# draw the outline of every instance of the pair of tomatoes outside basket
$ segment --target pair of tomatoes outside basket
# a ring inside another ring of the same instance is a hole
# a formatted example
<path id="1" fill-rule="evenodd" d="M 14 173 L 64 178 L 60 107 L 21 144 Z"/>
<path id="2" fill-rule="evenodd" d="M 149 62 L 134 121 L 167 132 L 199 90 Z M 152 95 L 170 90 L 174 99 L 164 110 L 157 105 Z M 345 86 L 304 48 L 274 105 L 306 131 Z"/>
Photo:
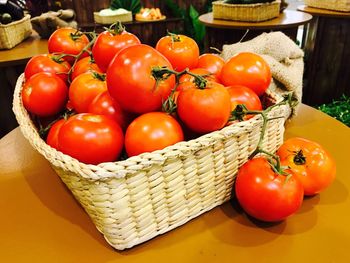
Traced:
<path id="1" fill-rule="evenodd" d="M 162 149 L 173 144 L 221 129 L 227 125 L 235 125 L 236 120 L 232 121 L 232 113 L 239 104 L 249 111 L 262 111 L 261 99 L 271 81 L 271 73 L 268 64 L 257 54 L 246 52 L 237 54 L 227 61 L 215 54 L 200 54 L 196 42 L 187 36 L 170 33 L 159 40 L 155 48 L 141 43 L 137 36 L 126 31 L 118 24 L 97 35 L 91 32 L 84 33 L 71 28 L 61 28 L 56 30 L 48 40 L 49 53 L 35 56 L 27 63 L 25 70 L 25 80 L 22 91 L 22 101 L 48 145 L 87 164 L 96 164 L 115 161 L 143 153 Z M 327 152 L 318 144 L 298 137 L 284 143 L 277 152 L 281 161 L 288 169 L 276 168 L 267 157 L 259 157 L 249 160 L 239 171 L 235 184 L 236 196 L 245 211 L 258 219 L 266 221 L 279 221 L 296 212 L 301 205 L 304 195 L 313 195 L 323 190 L 333 181 L 335 174 L 335 164 Z M 243 121 L 254 116 L 249 114 L 243 117 Z"/>

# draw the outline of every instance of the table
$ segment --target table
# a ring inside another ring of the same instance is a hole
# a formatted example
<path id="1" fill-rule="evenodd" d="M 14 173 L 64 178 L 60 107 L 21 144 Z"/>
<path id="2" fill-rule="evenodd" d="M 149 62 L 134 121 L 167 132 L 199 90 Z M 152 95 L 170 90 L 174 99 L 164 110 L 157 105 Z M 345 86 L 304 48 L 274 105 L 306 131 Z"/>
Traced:
<path id="1" fill-rule="evenodd" d="M 293 10 L 286 9 L 276 18 L 267 21 L 259 22 L 247 22 L 213 19 L 213 13 L 202 14 L 198 19 L 207 27 L 207 33 L 206 50 L 207 52 L 211 46 L 221 50 L 223 44 L 232 44 L 240 41 L 248 29 L 250 30 L 244 38 L 244 40 L 249 40 L 264 32 L 277 31 L 281 31 L 283 32 L 294 40 L 296 40 L 297 32 L 299 26 L 307 24 L 313 18 L 309 14 Z"/>
<path id="2" fill-rule="evenodd" d="M 34 33 L 31 36 L 13 48 L 8 50 L 0 50 L 0 83 L 2 84 L 0 90 L 0 103 L 1 107 L 0 116 L 0 138 L 5 134 L 17 126 L 17 123 L 14 116 L 12 112 L 12 97 L 15 83 L 19 75 L 23 72 L 25 64 L 32 56 L 45 53 L 48 53 L 47 46 L 47 39 L 41 39 L 38 34 Z"/>
<path id="3" fill-rule="evenodd" d="M 350 58 L 350 51 L 349 47 L 350 39 L 350 12 L 340 12 L 323 9 L 309 7 L 302 5 L 297 9 L 310 14 L 314 17 L 309 26 L 305 44 L 305 55 L 306 59 L 305 72 L 305 84 L 303 94 L 303 102 L 310 105 L 318 105 L 324 103 L 328 103 L 344 94 L 350 95 L 350 68 L 348 65 Z"/>
<path id="4" fill-rule="evenodd" d="M 296 118 L 287 124 L 286 137 L 302 136 L 320 142 L 333 156 L 337 163 L 337 177 L 334 183 L 320 195 L 305 200 L 299 212 L 282 223 L 268 224 L 259 224 L 248 219 L 236 206 L 228 202 L 174 230 L 128 250 L 120 252 L 113 250 L 104 240 L 102 236 L 95 228 L 88 216 L 60 180 L 43 157 L 33 150 L 17 128 L 0 140 L 0 208 L 2 212 L 0 219 L 0 261 L 5 262 L 165 262 L 229 262 L 298 262 L 349 262 L 350 257 L 347 246 L 350 240 L 350 178 L 348 170 L 350 142 L 350 129 L 334 119 L 306 105 L 302 105 Z"/>

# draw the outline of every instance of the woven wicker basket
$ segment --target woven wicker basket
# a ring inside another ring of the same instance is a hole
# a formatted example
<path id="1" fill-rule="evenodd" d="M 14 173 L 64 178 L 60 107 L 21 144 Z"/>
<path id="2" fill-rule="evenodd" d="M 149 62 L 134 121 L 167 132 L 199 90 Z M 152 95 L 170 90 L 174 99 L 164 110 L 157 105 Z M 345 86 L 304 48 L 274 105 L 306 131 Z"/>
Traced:
<path id="1" fill-rule="evenodd" d="M 119 21 L 122 22 L 128 22 L 133 20 L 132 13 L 130 12 L 123 14 L 116 15 L 110 16 L 103 16 L 99 15 L 99 12 L 94 12 L 94 21 L 97 23 L 105 25 L 110 25 Z"/>
<path id="2" fill-rule="evenodd" d="M 0 25 L 0 49 L 10 49 L 12 48 L 21 42 L 32 34 L 32 27 L 30 19 L 30 15 L 26 15 L 25 17 L 20 20 L 4 25 Z"/>
<path id="3" fill-rule="evenodd" d="M 350 12 L 350 0 L 306 0 L 304 1 L 307 6 L 313 7 L 326 9 L 333 10 L 337 11 Z"/>
<path id="4" fill-rule="evenodd" d="M 119 250 L 129 248 L 175 228 L 230 199 L 234 178 L 239 167 L 246 162 L 249 155 L 256 147 L 259 139 L 262 121 L 260 116 L 256 116 L 249 120 L 232 125 L 190 141 L 181 142 L 167 148 L 150 153 L 145 153 L 125 160 L 112 163 L 103 163 L 96 166 L 82 163 L 50 147 L 39 137 L 38 133 L 22 103 L 21 96 L 22 83 L 24 78 L 22 73 L 17 82 L 14 94 L 13 108 L 22 132 L 36 150 L 46 158 L 92 219 L 98 230 L 102 233 L 109 244 Z M 290 107 L 285 105 L 276 107 L 269 113 L 271 117 L 285 117 L 272 120 L 268 123 L 266 135 L 263 145 L 266 150 L 275 151 L 283 141 L 284 123 L 291 113 Z M 270 94 L 276 101 L 281 100 L 281 96 Z"/>
<path id="5" fill-rule="evenodd" d="M 257 22 L 269 20 L 279 16 L 280 12 L 280 1 L 276 1 L 269 3 L 245 4 L 227 4 L 222 1 L 216 1 L 212 3 L 213 7 L 213 19 L 219 19 L 239 21 Z"/>

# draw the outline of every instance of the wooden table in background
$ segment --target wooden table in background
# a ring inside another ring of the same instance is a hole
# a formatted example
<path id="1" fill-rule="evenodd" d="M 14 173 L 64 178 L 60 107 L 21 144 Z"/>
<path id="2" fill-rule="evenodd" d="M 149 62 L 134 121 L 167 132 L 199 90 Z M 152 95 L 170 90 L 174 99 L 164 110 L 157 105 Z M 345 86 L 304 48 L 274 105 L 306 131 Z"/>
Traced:
<path id="1" fill-rule="evenodd" d="M 294 40 L 296 40 L 298 28 L 299 26 L 307 24 L 312 19 L 311 15 L 298 11 L 286 9 L 276 18 L 267 21 L 259 22 L 247 22 L 224 20 L 214 19 L 212 13 L 203 14 L 198 19 L 207 27 L 206 46 L 206 50 L 207 52 L 211 46 L 221 50 L 223 44 L 232 44 L 240 41 L 248 29 L 250 30 L 244 38 L 245 41 L 253 38 L 264 32 L 277 31 L 281 31 Z"/>
<path id="2" fill-rule="evenodd" d="M 339 98 L 342 94 L 346 94 L 350 96 L 350 68 L 349 64 L 350 58 L 350 12 L 340 12 L 323 9 L 308 7 L 303 5 L 298 7 L 299 10 L 312 15 L 313 19 L 309 26 L 305 46 L 305 56 L 306 60 L 305 71 L 305 82 L 303 94 L 303 102 L 310 105 L 316 105 L 330 102 L 334 99 Z"/>
<path id="3" fill-rule="evenodd" d="M 31 36 L 13 48 L 8 50 L 0 50 L 0 81 L 1 85 L 0 90 L 0 103 L 1 107 L 0 114 L 0 138 L 5 134 L 11 130 L 18 125 L 15 119 L 14 115 L 12 111 L 12 101 L 14 88 L 16 81 L 18 77 L 23 71 L 25 65 L 29 59 L 33 56 L 40 54 L 47 53 L 47 40 L 40 38 L 35 32 Z"/>
<path id="4" fill-rule="evenodd" d="M 113 250 L 103 238 L 82 208 L 52 169 L 47 161 L 32 148 L 17 128 L 0 140 L 0 210 L 2 214 L 0 218 L 0 262 L 60 262 L 178 262 L 284 262 L 316 262 L 320 263 L 331 262 L 350 262 L 348 245 L 350 241 L 350 198 L 349 194 L 350 184 L 349 167 L 350 129 L 341 123 L 321 112 L 307 106 L 302 105 L 296 117 L 287 125 L 286 137 L 301 136 L 321 143 L 335 159 L 337 164 L 337 177 L 333 184 L 322 193 L 311 198 L 306 198 L 300 210 L 285 221 L 272 224 L 264 224 L 252 221 L 236 206 L 228 202 L 169 232 L 128 250 L 120 252 Z"/>

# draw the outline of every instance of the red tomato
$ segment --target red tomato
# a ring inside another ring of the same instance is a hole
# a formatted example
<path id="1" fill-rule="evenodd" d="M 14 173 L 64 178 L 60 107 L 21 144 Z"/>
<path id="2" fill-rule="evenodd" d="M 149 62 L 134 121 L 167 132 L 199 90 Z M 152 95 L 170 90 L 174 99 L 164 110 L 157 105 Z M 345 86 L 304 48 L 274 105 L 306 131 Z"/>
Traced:
<path id="1" fill-rule="evenodd" d="M 221 70 L 225 63 L 224 59 L 219 56 L 219 55 L 208 53 L 207 53 L 199 56 L 197 67 L 199 68 L 203 68 L 207 70 L 211 73 L 218 77 L 220 76 Z"/>
<path id="2" fill-rule="evenodd" d="M 88 108 L 91 103 L 95 98 L 99 94 L 107 90 L 106 82 L 104 79 L 104 75 L 99 74 L 95 72 L 86 72 L 76 77 L 71 84 L 69 90 L 69 98 L 71 106 L 75 109 L 76 112 L 81 113 L 88 112 Z"/>
<path id="3" fill-rule="evenodd" d="M 181 120 L 192 130 L 199 133 L 206 133 L 221 129 L 226 125 L 230 116 L 231 108 L 230 96 L 226 88 L 220 84 L 215 82 L 207 82 L 207 86 L 203 89 L 195 87 L 194 83 L 192 88 L 187 88 L 179 92 L 177 99 L 177 112 Z"/>
<path id="4" fill-rule="evenodd" d="M 38 116 L 42 117 L 55 115 L 64 109 L 67 100 L 68 94 L 68 89 L 64 81 L 56 75 L 50 73 L 44 72 L 40 72 L 35 74 L 24 83 L 22 93 L 22 98 L 24 107 L 30 112 Z"/>
<path id="5" fill-rule="evenodd" d="M 246 213 L 259 220 L 271 222 L 279 221 L 283 220 L 297 211 L 301 206 L 303 199 L 303 188 L 301 183 L 294 175 L 290 176 L 287 181 L 287 176 L 275 173 L 266 158 L 262 157 L 258 157 L 247 161 L 239 170 L 235 183 L 235 188 L 236 196 L 240 204 Z M 286 172 L 291 172 L 287 170 Z"/>
<path id="6" fill-rule="evenodd" d="M 297 138 L 291 138 L 284 142 L 277 152 L 281 159 L 281 163 L 290 167 L 290 168 L 302 183 L 304 188 L 305 195 L 314 195 L 324 190 L 334 181 L 336 173 L 336 166 L 335 162 L 328 152 L 323 147 L 317 143 L 306 139 L 295 137 Z"/>
<path id="7" fill-rule="evenodd" d="M 25 78 L 28 79 L 33 75 L 40 72 L 47 72 L 55 74 L 59 77 L 64 81 L 66 82 L 68 79 L 68 73 L 71 67 L 69 63 L 63 59 L 59 59 L 58 57 L 51 54 L 40 54 L 42 55 L 37 55 L 31 58 L 26 65 L 24 72 L 25 74 Z"/>
<path id="8" fill-rule="evenodd" d="M 163 102 L 166 100 L 175 84 L 175 78 L 173 75 L 165 80 L 159 81 L 156 87 L 156 81 L 151 72 L 153 67 L 160 67 L 165 66 L 172 70 L 172 67 L 168 60 L 156 50 L 149 46 L 141 44 L 128 47 L 119 52 L 117 56 L 114 57 L 107 71 L 107 84 L 109 92 L 113 99 L 115 99 L 124 110 L 135 113 L 143 113 L 160 110 Z"/>
<path id="9" fill-rule="evenodd" d="M 256 93 L 250 89 L 246 87 L 238 85 L 234 85 L 236 86 L 230 86 L 226 88 L 229 92 L 231 99 L 231 110 L 233 111 L 239 103 L 240 104 L 244 104 L 248 110 L 255 111 L 255 110 L 259 111 L 262 110 L 262 105 L 260 100 Z M 249 119 L 255 116 L 253 115 L 247 115 L 244 119 Z"/>
<path id="10" fill-rule="evenodd" d="M 141 43 L 139 39 L 134 35 L 126 31 L 119 32 L 107 31 L 103 31 L 97 38 L 93 47 L 92 52 L 97 65 L 104 71 L 106 71 L 110 63 L 115 55 L 121 50 L 126 47 L 139 44 Z"/>
<path id="11" fill-rule="evenodd" d="M 138 155 L 145 152 L 150 152 L 162 149 L 166 147 L 174 144 L 184 140 L 183 132 L 179 123 L 171 116 L 166 113 L 162 112 L 151 112 L 142 115 L 136 118 L 129 126 L 126 131 L 125 138 L 125 147 L 128 157 Z"/>
<path id="12" fill-rule="evenodd" d="M 89 44 L 89 40 L 86 35 L 76 29 L 72 28 L 60 28 L 55 30 L 52 34 L 48 40 L 48 47 L 49 53 L 56 53 L 72 55 L 77 55 Z M 72 64 L 74 60 L 74 56 L 66 56 L 63 58 L 67 61 Z M 89 54 L 85 52 L 81 57 L 87 56 Z"/>
<path id="13" fill-rule="evenodd" d="M 259 96 L 263 94 L 269 86 L 271 81 L 271 74 L 269 65 L 265 61 L 262 57 L 256 54 L 247 52 L 243 52 L 234 56 L 227 61 L 223 67 L 221 71 L 220 78 L 221 82 L 226 86 L 241 85 L 247 87 L 251 89 Z"/>
<path id="14" fill-rule="evenodd" d="M 112 99 L 107 90 L 106 91 L 101 93 L 95 97 L 95 98 L 90 104 L 88 108 L 88 112 L 91 113 L 109 116 L 113 119 L 120 125 L 123 130 L 126 130 L 127 126 L 128 126 L 132 119 L 132 115 L 122 110 L 118 103 Z"/>
<path id="15" fill-rule="evenodd" d="M 171 36 L 167 36 L 163 37 L 158 41 L 156 45 L 156 49 L 166 57 L 171 63 L 175 70 L 181 71 L 187 68 L 191 69 L 196 67 L 198 62 L 199 53 L 199 49 L 197 43 L 191 38 L 184 35 L 173 35 Z"/>
<path id="16" fill-rule="evenodd" d="M 58 149 L 58 135 L 59 131 L 62 126 L 66 121 L 65 119 L 61 119 L 59 120 L 53 124 L 49 130 L 49 132 L 46 139 L 47 144 L 56 149 Z"/>
<path id="17" fill-rule="evenodd" d="M 117 160 L 119 157 L 123 148 L 123 144 L 124 138 L 122 130 L 118 124 L 113 120 L 105 116 L 86 113 L 71 116 L 60 128 L 57 136 L 58 140 L 58 150 L 82 162 L 89 164 L 98 164 L 104 162 L 109 162 Z"/>
<path id="18" fill-rule="evenodd" d="M 90 56 L 86 57 L 85 57 L 77 61 L 78 62 L 74 65 L 71 76 L 71 80 L 74 80 L 77 76 L 87 72 L 93 71 L 99 73 L 103 73 L 103 72 L 98 66 L 91 58 Z"/>
<path id="19" fill-rule="evenodd" d="M 219 84 L 219 80 L 217 77 L 207 70 L 202 68 L 195 68 L 190 70 L 191 73 L 199 75 L 208 75 L 205 77 L 203 77 L 209 81 L 211 81 L 218 82 Z M 189 82 L 187 81 L 193 82 L 195 79 L 196 78 L 188 74 L 185 74 L 181 76 L 179 80 L 180 83 L 185 82 Z"/>

